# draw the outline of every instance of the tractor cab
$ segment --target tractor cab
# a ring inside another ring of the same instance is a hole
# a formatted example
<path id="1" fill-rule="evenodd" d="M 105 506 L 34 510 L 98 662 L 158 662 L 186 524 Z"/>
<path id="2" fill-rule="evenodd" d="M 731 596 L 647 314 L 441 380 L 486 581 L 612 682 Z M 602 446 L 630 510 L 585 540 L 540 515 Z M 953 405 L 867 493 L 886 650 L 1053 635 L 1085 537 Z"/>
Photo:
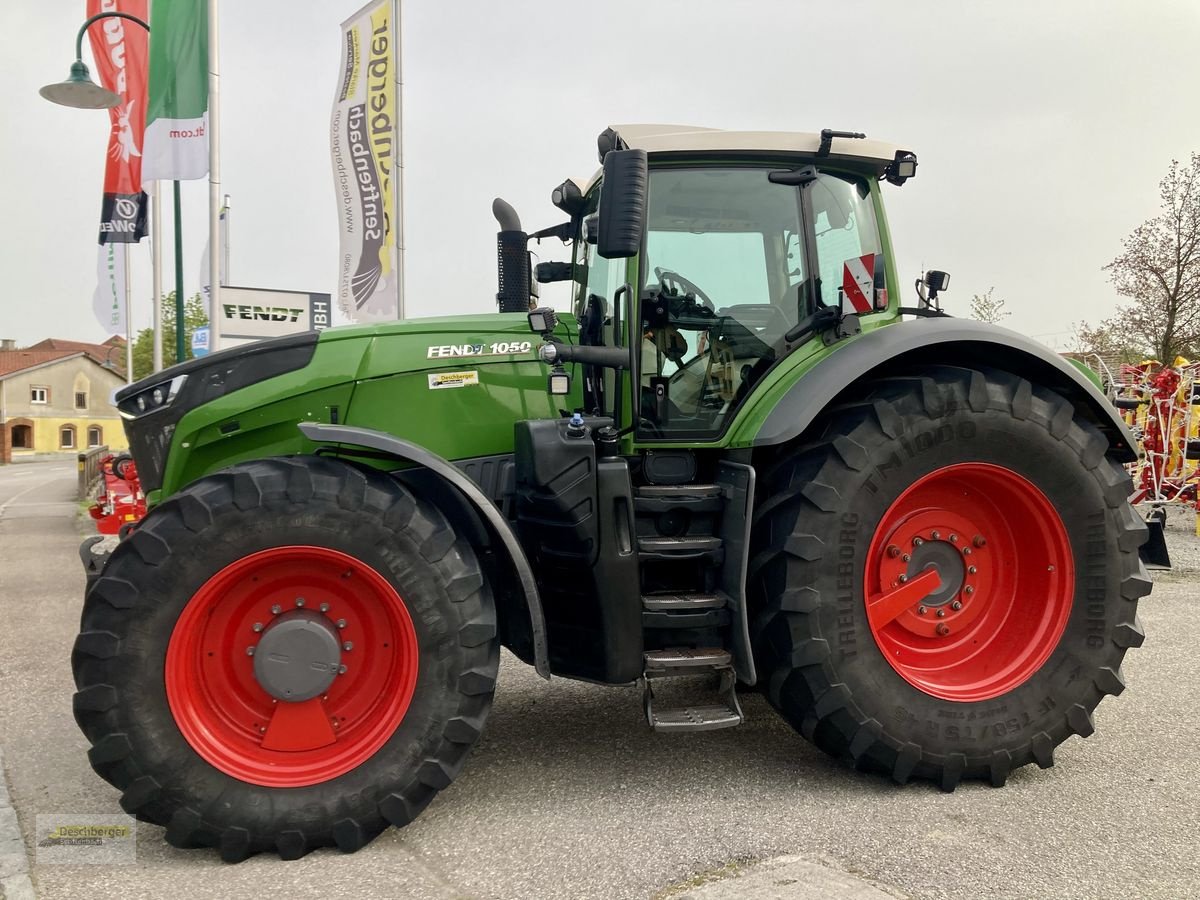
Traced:
<path id="1" fill-rule="evenodd" d="M 557 370 L 552 389 L 567 390 L 570 376 L 583 377 L 583 413 L 612 416 L 626 398 L 621 417 L 636 443 L 720 440 L 768 373 L 809 341 L 827 342 L 897 318 L 896 281 L 878 186 L 881 178 L 901 183 L 915 173 L 916 159 L 910 152 L 864 139 L 860 134 L 827 130 L 818 135 L 727 132 L 683 126 L 642 126 L 608 128 L 598 139 L 604 169 L 584 186 L 570 180 L 554 190 L 553 203 L 572 217 L 556 233 L 572 237 L 573 265 L 544 264 L 535 270 L 542 281 L 571 279 L 581 346 L 624 348 L 620 366 L 586 362 L 578 374 Z M 514 283 L 505 270 L 502 254 L 501 283 Z"/>

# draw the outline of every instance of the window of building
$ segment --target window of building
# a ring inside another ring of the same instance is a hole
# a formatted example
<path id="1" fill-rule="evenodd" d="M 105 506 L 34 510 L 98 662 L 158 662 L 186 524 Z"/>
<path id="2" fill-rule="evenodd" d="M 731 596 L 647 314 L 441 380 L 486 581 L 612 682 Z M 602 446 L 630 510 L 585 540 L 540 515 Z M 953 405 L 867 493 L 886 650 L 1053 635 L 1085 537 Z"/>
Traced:
<path id="1" fill-rule="evenodd" d="M 87 392 L 77 391 L 75 393 L 75 408 L 82 410 L 87 409 L 88 401 L 88 397 Z"/>
<path id="2" fill-rule="evenodd" d="M 47 387 L 31 386 L 31 403 L 38 404 L 48 404 L 49 389 Z"/>
<path id="3" fill-rule="evenodd" d="M 102 444 L 103 440 L 102 428 L 99 426 L 89 426 L 87 433 L 88 441 L 88 447 L 93 448 L 98 447 Z"/>
<path id="4" fill-rule="evenodd" d="M 76 445 L 75 439 L 76 435 L 74 426 L 63 426 L 60 430 L 60 447 L 63 449 L 74 449 Z"/>

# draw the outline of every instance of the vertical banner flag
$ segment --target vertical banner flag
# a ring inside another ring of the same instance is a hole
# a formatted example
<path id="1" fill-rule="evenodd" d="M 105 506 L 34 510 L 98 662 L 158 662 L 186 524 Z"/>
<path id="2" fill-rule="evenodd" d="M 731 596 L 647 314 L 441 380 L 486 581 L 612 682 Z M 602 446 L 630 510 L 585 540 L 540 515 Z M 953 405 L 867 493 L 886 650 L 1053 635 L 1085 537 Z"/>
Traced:
<path id="1" fill-rule="evenodd" d="M 93 308 L 98 321 L 107 333 L 125 335 L 127 330 L 125 316 L 125 284 L 127 275 L 124 262 L 126 249 L 118 247 L 112 243 L 105 243 L 98 246 L 97 285 L 93 298 Z"/>
<path id="2" fill-rule="evenodd" d="M 398 311 L 398 275 L 395 206 L 394 163 L 398 146 L 396 80 L 398 55 L 396 26 L 393 20 L 393 0 L 374 0 L 342 24 L 341 80 L 335 97 L 331 120 L 331 152 L 340 227 L 337 305 L 350 321 L 395 319 Z"/>
<path id="3" fill-rule="evenodd" d="M 208 172 L 208 29 L 207 0 L 152 0 L 152 30 L 149 42 L 149 95 L 145 118 L 145 140 L 143 149 L 142 176 L 145 181 L 202 179 Z"/>
<path id="4" fill-rule="evenodd" d="M 142 149 L 147 93 L 147 31 L 141 26 L 121 18 L 109 17 L 94 24 L 88 31 L 101 85 L 121 96 L 121 104 L 109 110 L 111 129 L 108 143 L 98 243 L 135 243 L 145 236 L 148 200 L 141 188 Z M 87 0 L 86 12 L 88 17 L 104 12 L 124 12 L 146 20 L 147 0 Z"/>
<path id="5" fill-rule="evenodd" d="M 223 205 L 219 212 L 219 225 L 220 245 L 219 272 L 220 286 L 228 283 L 227 267 L 228 263 L 228 241 L 227 224 L 228 208 Z M 210 260 L 211 247 L 207 239 L 200 263 L 200 289 L 205 309 L 211 309 Z"/>

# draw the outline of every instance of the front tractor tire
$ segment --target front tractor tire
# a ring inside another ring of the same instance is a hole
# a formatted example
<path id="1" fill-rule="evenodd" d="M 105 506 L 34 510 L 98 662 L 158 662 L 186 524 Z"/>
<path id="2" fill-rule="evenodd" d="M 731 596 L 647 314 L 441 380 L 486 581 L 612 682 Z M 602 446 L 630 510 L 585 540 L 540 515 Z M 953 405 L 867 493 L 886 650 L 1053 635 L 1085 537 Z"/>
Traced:
<path id="1" fill-rule="evenodd" d="M 1131 479 L 1107 454 L 1108 442 L 1065 398 L 1006 372 L 940 367 L 913 376 L 874 380 L 855 400 L 831 410 L 807 444 L 781 452 L 766 471 L 754 528 L 750 578 L 755 650 L 762 682 L 770 702 L 794 727 L 823 750 L 864 770 L 884 773 L 898 782 L 928 778 L 949 792 L 964 778 L 983 778 L 1000 787 L 1013 769 L 1031 762 L 1049 768 L 1055 747 L 1073 733 L 1085 737 L 1093 732 L 1092 712 L 1104 695 L 1122 692 L 1121 658 L 1144 640 L 1135 605 L 1152 587 L 1137 553 L 1147 530 L 1128 502 Z"/>
<path id="2" fill-rule="evenodd" d="M 298 457 L 241 464 L 196 482 L 155 509 L 117 549 L 85 597 L 81 631 L 73 652 L 75 718 L 92 745 L 88 755 L 96 773 L 122 791 L 121 806 L 139 819 L 165 826 L 167 841 L 179 847 L 213 846 L 230 862 L 267 849 L 293 859 L 326 844 L 357 851 L 388 825 L 404 826 L 456 777 L 490 710 L 499 654 L 493 603 L 478 560 L 437 509 L 414 497 L 391 477 L 329 459 Z"/>

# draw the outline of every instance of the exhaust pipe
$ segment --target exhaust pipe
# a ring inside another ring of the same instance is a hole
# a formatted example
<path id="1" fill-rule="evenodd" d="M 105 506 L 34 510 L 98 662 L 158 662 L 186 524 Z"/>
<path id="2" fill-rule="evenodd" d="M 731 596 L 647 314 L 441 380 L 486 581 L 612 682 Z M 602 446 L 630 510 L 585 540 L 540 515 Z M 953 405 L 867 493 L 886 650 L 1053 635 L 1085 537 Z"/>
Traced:
<path id="1" fill-rule="evenodd" d="M 500 198 L 495 198 L 492 205 L 492 212 L 500 227 L 497 237 L 498 263 L 498 291 L 496 297 L 500 312 L 527 312 L 530 307 L 532 283 L 528 245 L 528 235 L 522 230 L 519 217 L 512 205 Z"/>

